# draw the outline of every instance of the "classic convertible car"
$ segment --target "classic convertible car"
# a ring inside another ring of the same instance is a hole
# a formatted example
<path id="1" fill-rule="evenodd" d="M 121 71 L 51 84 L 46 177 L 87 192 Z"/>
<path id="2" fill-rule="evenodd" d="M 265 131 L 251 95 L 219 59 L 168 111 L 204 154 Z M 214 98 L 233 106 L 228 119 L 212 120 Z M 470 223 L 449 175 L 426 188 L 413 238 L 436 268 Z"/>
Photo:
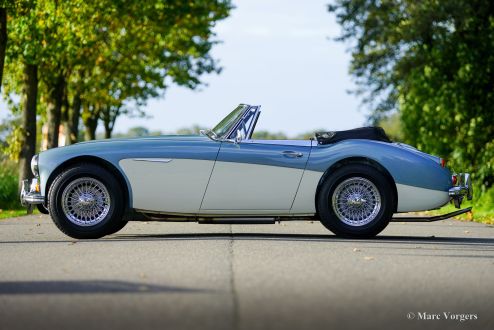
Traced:
<path id="1" fill-rule="evenodd" d="M 423 153 L 408 145 L 391 142 L 381 128 L 369 127 L 346 131 L 317 133 L 313 140 L 258 140 L 251 137 L 260 114 L 260 107 L 241 104 L 212 129 L 193 136 L 168 136 L 92 141 L 44 151 L 34 157 L 31 164 L 34 179 L 24 181 L 21 197 L 23 204 L 30 206 L 37 204 L 40 210 L 49 213 L 57 227 L 68 236 L 81 239 L 97 238 L 117 232 L 130 220 L 195 221 L 209 223 L 254 223 L 290 220 L 317 219 L 336 235 L 347 237 L 371 237 L 382 231 L 391 220 L 408 221 L 435 221 L 466 212 L 468 208 L 440 216 L 424 218 L 406 217 L 392 218 L 395 213 L 436 209 L 451 201 L 459 208 L 464 197 L 473 198 L 469 173 L 453 174 L 446 168 L 443 159 Z"/>

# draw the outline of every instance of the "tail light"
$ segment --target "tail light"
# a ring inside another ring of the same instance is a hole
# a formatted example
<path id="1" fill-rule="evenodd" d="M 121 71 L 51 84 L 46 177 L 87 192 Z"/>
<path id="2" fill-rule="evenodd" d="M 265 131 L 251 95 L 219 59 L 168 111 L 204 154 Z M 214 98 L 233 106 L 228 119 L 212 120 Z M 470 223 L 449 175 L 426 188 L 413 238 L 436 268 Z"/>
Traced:
<path id="1" fill-rule="evenodd" d="M 442 158 L 441 157 L 440 162 L 441 167 L 444 167 L 442 168 L 446 167 L 446 160 Z"/>
<path id="2" fill-rule="evenodd" d="M 457 175 L 452 175 L 452 184 L 455 185 L 457 184 L 458 180 L 458 179 Z"/>

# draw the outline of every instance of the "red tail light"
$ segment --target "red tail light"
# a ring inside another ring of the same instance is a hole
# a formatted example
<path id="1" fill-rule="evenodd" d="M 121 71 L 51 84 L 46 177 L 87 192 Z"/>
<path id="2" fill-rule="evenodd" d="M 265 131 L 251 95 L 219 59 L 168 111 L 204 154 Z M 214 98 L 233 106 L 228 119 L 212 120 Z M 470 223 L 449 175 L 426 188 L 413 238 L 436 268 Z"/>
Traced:
<path id="1" fill-rule="evenodd" d="M 455 185 L 457 184 L 458 180 L 457 175 L 453 175 L 452 178 L 452 184 Z"/>
<path id="2" fill-rule="evenodd" d="M 440 164 L 443 168 L 446 167 L 446 160 L 441 158 L 440 160 Z"/>

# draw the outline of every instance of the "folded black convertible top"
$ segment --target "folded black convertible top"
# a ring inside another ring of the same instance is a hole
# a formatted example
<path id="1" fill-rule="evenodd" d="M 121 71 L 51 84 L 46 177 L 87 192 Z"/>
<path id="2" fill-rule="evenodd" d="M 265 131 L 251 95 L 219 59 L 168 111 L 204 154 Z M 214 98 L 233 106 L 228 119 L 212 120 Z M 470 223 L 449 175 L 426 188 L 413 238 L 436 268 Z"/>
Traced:
<path id="1" fill-rule="evenodd" d="M 380 141 L 389 143 L 392 142 L 386 134 L 383 128 L 379 127 L 362 127 L 349 130 L 339 131 L 319 132 L 315 134 L 318 144 L 322 145 L 335 143 L 343 140 L 352 139 L 364 139 Z"/>

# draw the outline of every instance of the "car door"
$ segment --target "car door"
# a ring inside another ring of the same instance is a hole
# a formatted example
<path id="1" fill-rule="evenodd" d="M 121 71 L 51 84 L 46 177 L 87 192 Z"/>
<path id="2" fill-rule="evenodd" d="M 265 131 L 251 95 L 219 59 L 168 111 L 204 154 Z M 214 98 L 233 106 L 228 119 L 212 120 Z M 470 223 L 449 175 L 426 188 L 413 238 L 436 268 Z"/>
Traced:
<path id="1" fill-rule="evenodd" d="M 288 141 L 278 142 L 274 141 L 256 142 L 256 140 L 249 140 L 236 143 L 228 141 L 222 142 L 220 149 L 200 210 L 200 214 L 245 214 L 249 215 L 288 214 L 291 207 L 307 162 L 310 151 L 310 143 L 303 145 L 292 144 Z"/>
<path id="2" fill-rule="evenodd" d="M 144 211 L 155 211 L 170 214 L 187 214 L 194 215 L 198 213 L 221 143 L 216 141 L 212 141 L 205 137 L 198 137 L 174 141 L 169 139 L 159 140 L 150 140 L 135 147 L 131 157 L 121 159 L 119 163 L 130 185 L 132 193 L 132 208 Z"/>

